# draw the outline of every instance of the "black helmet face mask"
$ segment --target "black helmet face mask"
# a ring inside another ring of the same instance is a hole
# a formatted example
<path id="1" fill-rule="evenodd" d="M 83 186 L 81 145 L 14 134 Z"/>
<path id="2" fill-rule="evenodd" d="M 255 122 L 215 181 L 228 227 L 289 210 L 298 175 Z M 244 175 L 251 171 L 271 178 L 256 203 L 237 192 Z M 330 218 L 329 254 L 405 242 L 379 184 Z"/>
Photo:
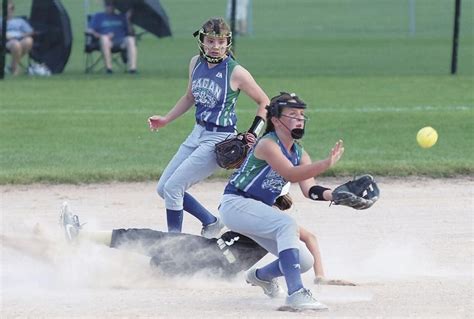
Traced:
<path id="1" fill-rule="evenodd" d="M 305 130 L 305 126 L 302 127 L 304 128 L 294 128 L 290 130 L 279 118 L 279 122 L 291 133 L 291 137 L 294 139 L 301 139 L 304 135 Z M 306 119 L 302 120 L 305 121 L 306 121 Z"/>
<path id="2" fill-rule="evenodd" d="M 217 64 L 221 62 L 229 51 L 232 44 L 232 34 L 233 33 L 229 32 L 225 34 L 220 34 L 219 30 L 214 30 L 210 32 L 207 32 L 202 28 L 194 32 L 193 36 L 197 38 L 198 42 L 198 46 L 202 56 L 206 59 L 206 61 L 213 64 Z M 218 39 L 226 39 L 226 43 L 225 47 L 219 48 L 220 51 L 223 48 L 225 49 L 225 52 L 220 56 L 215 57 L 206 53 L 206 47 L 210 52 L 210 48 L 204 44 L 204 37 L 212 37 Z"/>
<path id="3" fill-rule="evenodd" d="M 295 128 L 290 131 L 293 139 L 301 139 L 304 135 L 304 131 L 305 133 L 304 127 L 302 128 Z"/>

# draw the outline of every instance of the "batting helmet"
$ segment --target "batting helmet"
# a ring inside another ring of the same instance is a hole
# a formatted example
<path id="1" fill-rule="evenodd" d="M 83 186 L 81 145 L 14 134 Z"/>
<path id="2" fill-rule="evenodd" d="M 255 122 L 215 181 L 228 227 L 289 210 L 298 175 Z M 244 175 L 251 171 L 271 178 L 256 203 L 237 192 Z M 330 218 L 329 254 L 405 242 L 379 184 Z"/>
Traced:
<path id="1" fill-rule="evenodd" d="M 277 118 L 281 116 L 282 110 L 285 107 L 304 109 L 306 109 L 306 103 L 302 100 L 294 93 L 280 92 L 280 94 L 272 98 L 269 105 L 266 107 L 268 112 L 267 118 L 273 117 L 277 117 Z"/>
<path id="2" fill-rule="evenodd" d="M 267 111 L 267 124 L 266 129 L 264 134 L 276 130 L 271 120 L 272 117 L 277 118 L 281 118 L 283 107 L 302 109 L 306 109 L 306 103 L 301 99 L 294 93 L 280 92 L 280 95 L 276 96 L 271 99 L 270 104 L 266 107 Z M 282 123 L 291 133 L 291 134 L 294 139 L 299 139 L 303 137 L 304 133 L 304 128 L 295 128 L 291 130 L 286 126 L 286 125 Z M 306 122 L 307 118 L 305 115 L 304 119 Z"/>

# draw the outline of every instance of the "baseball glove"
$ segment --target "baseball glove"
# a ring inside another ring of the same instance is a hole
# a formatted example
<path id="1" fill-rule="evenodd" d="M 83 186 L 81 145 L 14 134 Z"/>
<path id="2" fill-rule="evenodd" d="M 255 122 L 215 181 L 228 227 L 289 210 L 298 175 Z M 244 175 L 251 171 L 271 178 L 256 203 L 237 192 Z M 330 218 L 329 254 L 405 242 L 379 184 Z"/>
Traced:
<path id="1" fill-rule="evenodd" d="M 351 207 L 358 210 L 366 209 L 370 207 L 378 200 L 380 193 L 379 189 L 374 179 L 371 175 L 367 174 L 356 178 L 341 185 L 334 189 L 332 193 L 332 202 L 336 205 L 343 205 Z"/>
<path id="2" fill-rule="evenodd" d="M 274 206 L 283 211 L 286 210 L 290 209 L 293 203 L 292 199 L 289 194 L 285 194 L 278 197 L 275 201 Z"/>
<path id="3" fill-rule="evenodd" d="M 246 140 L 244 133 L 239 133 L 237 136 L 230 138 L 216 144 L 215 147 L 216 160 L 218 165 L 223 168 L 228 169 L 234 169 L 239 168 L 244 161 L 250 149 L 250 144 Z"/>

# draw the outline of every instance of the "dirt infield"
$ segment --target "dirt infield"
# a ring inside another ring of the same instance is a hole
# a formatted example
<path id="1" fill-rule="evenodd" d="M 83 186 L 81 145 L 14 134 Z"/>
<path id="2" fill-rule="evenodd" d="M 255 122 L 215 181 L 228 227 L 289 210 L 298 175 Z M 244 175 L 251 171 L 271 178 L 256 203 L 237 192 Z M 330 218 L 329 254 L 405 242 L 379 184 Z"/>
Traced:
<path id="1" fill-rule="evenodd" d="M 257 288 L 246 285 L 242 275 L 230 282 L 209 278 L 204 274 L 188 278 L 161 278 L 150 273 L 147 257 L 92 244 L 85 244 L 72 248 L 65 243 L 58 225 L 59 207 L 63 201 L 68 201 L 88 230 L 108 229 L 128 227 L 143 227 L 165 230 L 164 202 L 156 196 L 154 183 L 71 185 L 0 186 L 1 202 L 1 318 L 52 318 L 56 317 L 109 318 L 149 317 L 158 318 L 240 318 L 367 317 L 471 318 L 474 311 L 474 283 L 473 279 L 474 245 L 473 219 L 474 205 L 474 182 L 472 178 L 450 179 L 384 179 L 378 180 L 382 198 L 368 211 L 359 211 L 304 199 L 295 185 L 290 191 L 296 203 L 291 212 L 299 222 L 318 236 L 327 277 L 352 280 L 358 283 L 356 287 L 317 286 L 312 283 L 313 273 L 303 274 L 303 281 L 315 296 L 330 307 L 330 311 L 319 313 L 291 313 L 275 311 L 285 299 L 270 300 Z M 215 212 L 224 186 L 223 181 L 212 181 L 193 187 L 191 193 Z M 183 231 L 199 235 L 201 225 L 187 214 Z M 332 186 L 346 181 L 342 179 L 323 179 L 320 184 Z M 53 243 L 45 247 L 27 244 L 46 240 Z"/>

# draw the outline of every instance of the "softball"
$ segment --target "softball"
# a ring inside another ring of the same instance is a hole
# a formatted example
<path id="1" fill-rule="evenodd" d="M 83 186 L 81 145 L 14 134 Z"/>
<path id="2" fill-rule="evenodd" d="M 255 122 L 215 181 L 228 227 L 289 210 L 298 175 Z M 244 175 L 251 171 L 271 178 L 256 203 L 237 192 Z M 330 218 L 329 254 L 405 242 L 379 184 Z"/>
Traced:
<path id="1" fill-rule="evenodd" d="M 429 126 L 428 126 L 419 130 L 416 137 L 418 144 L 423 148 L 429 148 L 436 144 L 438 138 L 438 134 L 435 129 Z"/>

